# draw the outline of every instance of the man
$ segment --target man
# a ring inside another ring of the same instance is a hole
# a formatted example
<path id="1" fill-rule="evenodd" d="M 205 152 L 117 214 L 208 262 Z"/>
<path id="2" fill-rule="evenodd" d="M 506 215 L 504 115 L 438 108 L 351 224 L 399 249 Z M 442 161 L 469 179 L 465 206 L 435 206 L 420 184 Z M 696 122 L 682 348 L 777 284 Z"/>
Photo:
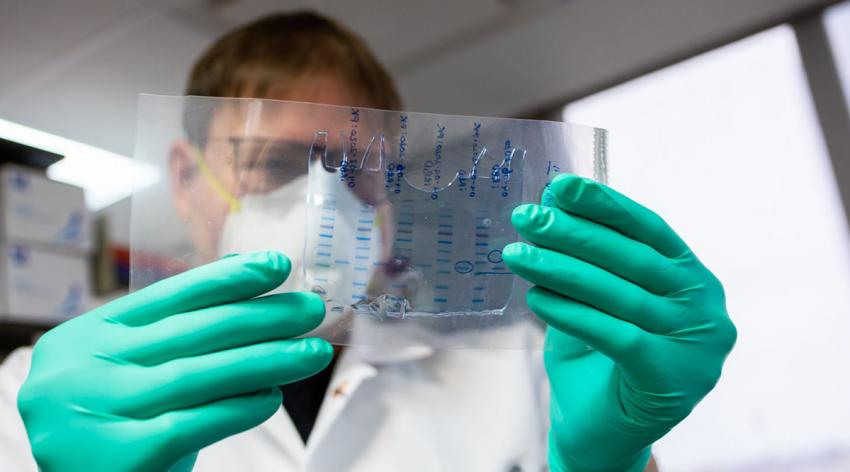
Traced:
<path id="1" fill-rule="evenodd" d="M 323 339 L 292 339 L 318 326 L 325 311 L 320 299 L 312 294 L 293 292 L 261 296 L 285 282 L 294 263 L 278 251 L 231 255 L 221 247 L 228 219 L 255 186 L 237 173 L 240 156 L 231 139 L 240 122 L 223 111 L 172 148 L 170 161 L 176 210 L 188 223 L 196 251 L 211 263 L 153 285 L 68 322 L 47 333 L 32 350 L 21 350 L 11 355 L 0 372 L 3 413 L 8 419 L 0 452 L 4 464 L 35 468 L 28 456 L 27 437 L 37 464 L 44 470 L 161 470 L 166 468 L 208 470 L 515 470 L 624 471 L 651 470 L 650 445 L 683 419 L 716 382 L 737 334 L 726 313 L 721 285 L 659 216 L 606 186 L 572 176 L 561 176 L 548 187 L 546 205 L 526 204 L 513 211 L 512 224 L 530 244 L 516 243 L 503 248 L 503 259 L 511 270 L 535 285 L 526 296 L 529 307 L 548 325 L 544 360 L 532 352 L 392 350 L 380 354 L 352 347 L 337 353 Z M 401 107 L 391 80 L 358 37 L 332 22 L 308 12 L 269 17 L 230 33 L 215 43 L 194 66 L 186 93 L 195 95 L 254 97 L 390 109 Z M 9 415 L 16 395 L 23 423 Z"/>

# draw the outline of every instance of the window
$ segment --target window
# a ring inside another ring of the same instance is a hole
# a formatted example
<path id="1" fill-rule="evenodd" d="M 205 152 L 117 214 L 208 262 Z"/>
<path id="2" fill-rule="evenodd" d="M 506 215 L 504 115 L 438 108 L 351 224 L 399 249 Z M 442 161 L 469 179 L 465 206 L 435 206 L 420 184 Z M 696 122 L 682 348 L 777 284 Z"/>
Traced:
<path id="1" fill-rule="evenodd" d="M 847 224 L 809 93 L 793 30 L 788 26 L 780 26 L 572 103 L 565 108 L 565 120 L 610 129 L 610 184 L 663 215 L 682 235 L 705 264 L 725 283 L 728 310 L 739 328 L 739 339 L 719 385 L 691 416 L 658 444 L 656 449 L 662 469 L 682 471 L 737 470 L 805 470 L 780 467 L 783 462 L 819 464 L 825 471 L 829 461 L 850 465 L 850 361 L 850 246 Z"/>

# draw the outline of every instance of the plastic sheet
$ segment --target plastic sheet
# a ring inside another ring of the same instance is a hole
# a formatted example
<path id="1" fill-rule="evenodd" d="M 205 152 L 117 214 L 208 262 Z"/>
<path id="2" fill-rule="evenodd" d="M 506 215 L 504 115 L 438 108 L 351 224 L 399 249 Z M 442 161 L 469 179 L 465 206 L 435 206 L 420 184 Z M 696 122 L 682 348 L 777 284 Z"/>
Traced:
<path id="1" fill-rule="evenodd" d="M 510 223 L 511 209 L 522 203 L 539 201 L 543 189 L 558 173 L 571 173 L 606 181 L 606 131 L 558 122 L 425 114 L 272 100 L 144 95 L 140 98 L 136 159 L 160 169 L 160 181 L 135 191 L 132 206 L 131 289 L 135 290 L 160 279 L 235 251 L 281 250 L 293 261 L 293 272 L 279 291 L 304 290 L 319 294 L 326 302 L 326 320 L 314 334 L 336 344 L 375 346 L 422 346 L 432 348 L 540 348 L 542 326 L 524 303 L 528 283 L 510 273 L 501 260 L 502 247 L 520 239 Z"/>

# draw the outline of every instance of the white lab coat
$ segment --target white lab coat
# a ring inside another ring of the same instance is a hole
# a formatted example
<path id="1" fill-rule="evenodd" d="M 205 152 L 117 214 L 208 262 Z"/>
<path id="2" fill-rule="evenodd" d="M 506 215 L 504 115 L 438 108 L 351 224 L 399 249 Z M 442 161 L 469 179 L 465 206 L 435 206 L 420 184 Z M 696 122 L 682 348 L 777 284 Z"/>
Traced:
<path id="1" fill-rule="evenodd" d="M 497 350 L 432 350 L 421 348 L 382 350 L 353 347 L 344 351 L 337 365 L 306 448 L 283 408 L 258 427 L 226 439 L 201 450 L 196 463 L 196 471 L 393 471 L 540 471 L 546 469 L 546 436 L 548 428 L 548 388 L 539 351 Z M 31 455 L 24 428 L 16 408 L 16 395 L 29 369 L 31 348 L 22 348 L 12 353 L 0 368 L 0 462 L 4 471 L 37 471 Z M 526 337 L 538 335 L 525 332 L 517 334 Z"/>

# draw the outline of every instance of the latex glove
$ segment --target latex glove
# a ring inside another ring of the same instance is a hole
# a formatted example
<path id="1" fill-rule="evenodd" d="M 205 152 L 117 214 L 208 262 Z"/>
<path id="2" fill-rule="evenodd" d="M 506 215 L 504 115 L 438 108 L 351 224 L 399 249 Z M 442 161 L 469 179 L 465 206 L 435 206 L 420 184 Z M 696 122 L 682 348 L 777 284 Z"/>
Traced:
<path id="1" fill-rule="evenodd" d="M 324 316 L 324 305 L 318 296 L 306 293 L 290 293 L 254 298 L 282 284 L 290 272 L 290 261 L 280 253 L 264 252 L 229 257 L 159 282 L 67 322 L 46 333 L 35 346 L 30 373 L 19 394 L 18 405 L 27 430 L 35 458 L 42 471 L 98 471 L 165 470 L 185 456 L 226 437 L 260 424 L 282 405 L 279 386 L 312 375 L 330 364 L 333 348 L 322 339 L 287 339 L 315 328 Z"/>
<path id="2" fill-rule="evenodd" d="M 720 282 L 706 269 L 678 236 L 658 215 L 606 186 L 571 175 L 557 177 L 544 194 L 544 205 L 524 205 L 515 209 L 511 221 L 522 236 L 535 245 L 515 243 L 504 248 L 503 259 L 511 270 L 536 285 L 527 292 L 527 305 L 549 325 L 544 359 L 551 386 L 549 457 L 551 469 L 574 472 L 597 471 L 642 471 L 648 461 L 651 445 L 685 417 L 718 381 L 723 363 L 736 339 L 736 330 L 726 313 L 724 293 Z"/>

